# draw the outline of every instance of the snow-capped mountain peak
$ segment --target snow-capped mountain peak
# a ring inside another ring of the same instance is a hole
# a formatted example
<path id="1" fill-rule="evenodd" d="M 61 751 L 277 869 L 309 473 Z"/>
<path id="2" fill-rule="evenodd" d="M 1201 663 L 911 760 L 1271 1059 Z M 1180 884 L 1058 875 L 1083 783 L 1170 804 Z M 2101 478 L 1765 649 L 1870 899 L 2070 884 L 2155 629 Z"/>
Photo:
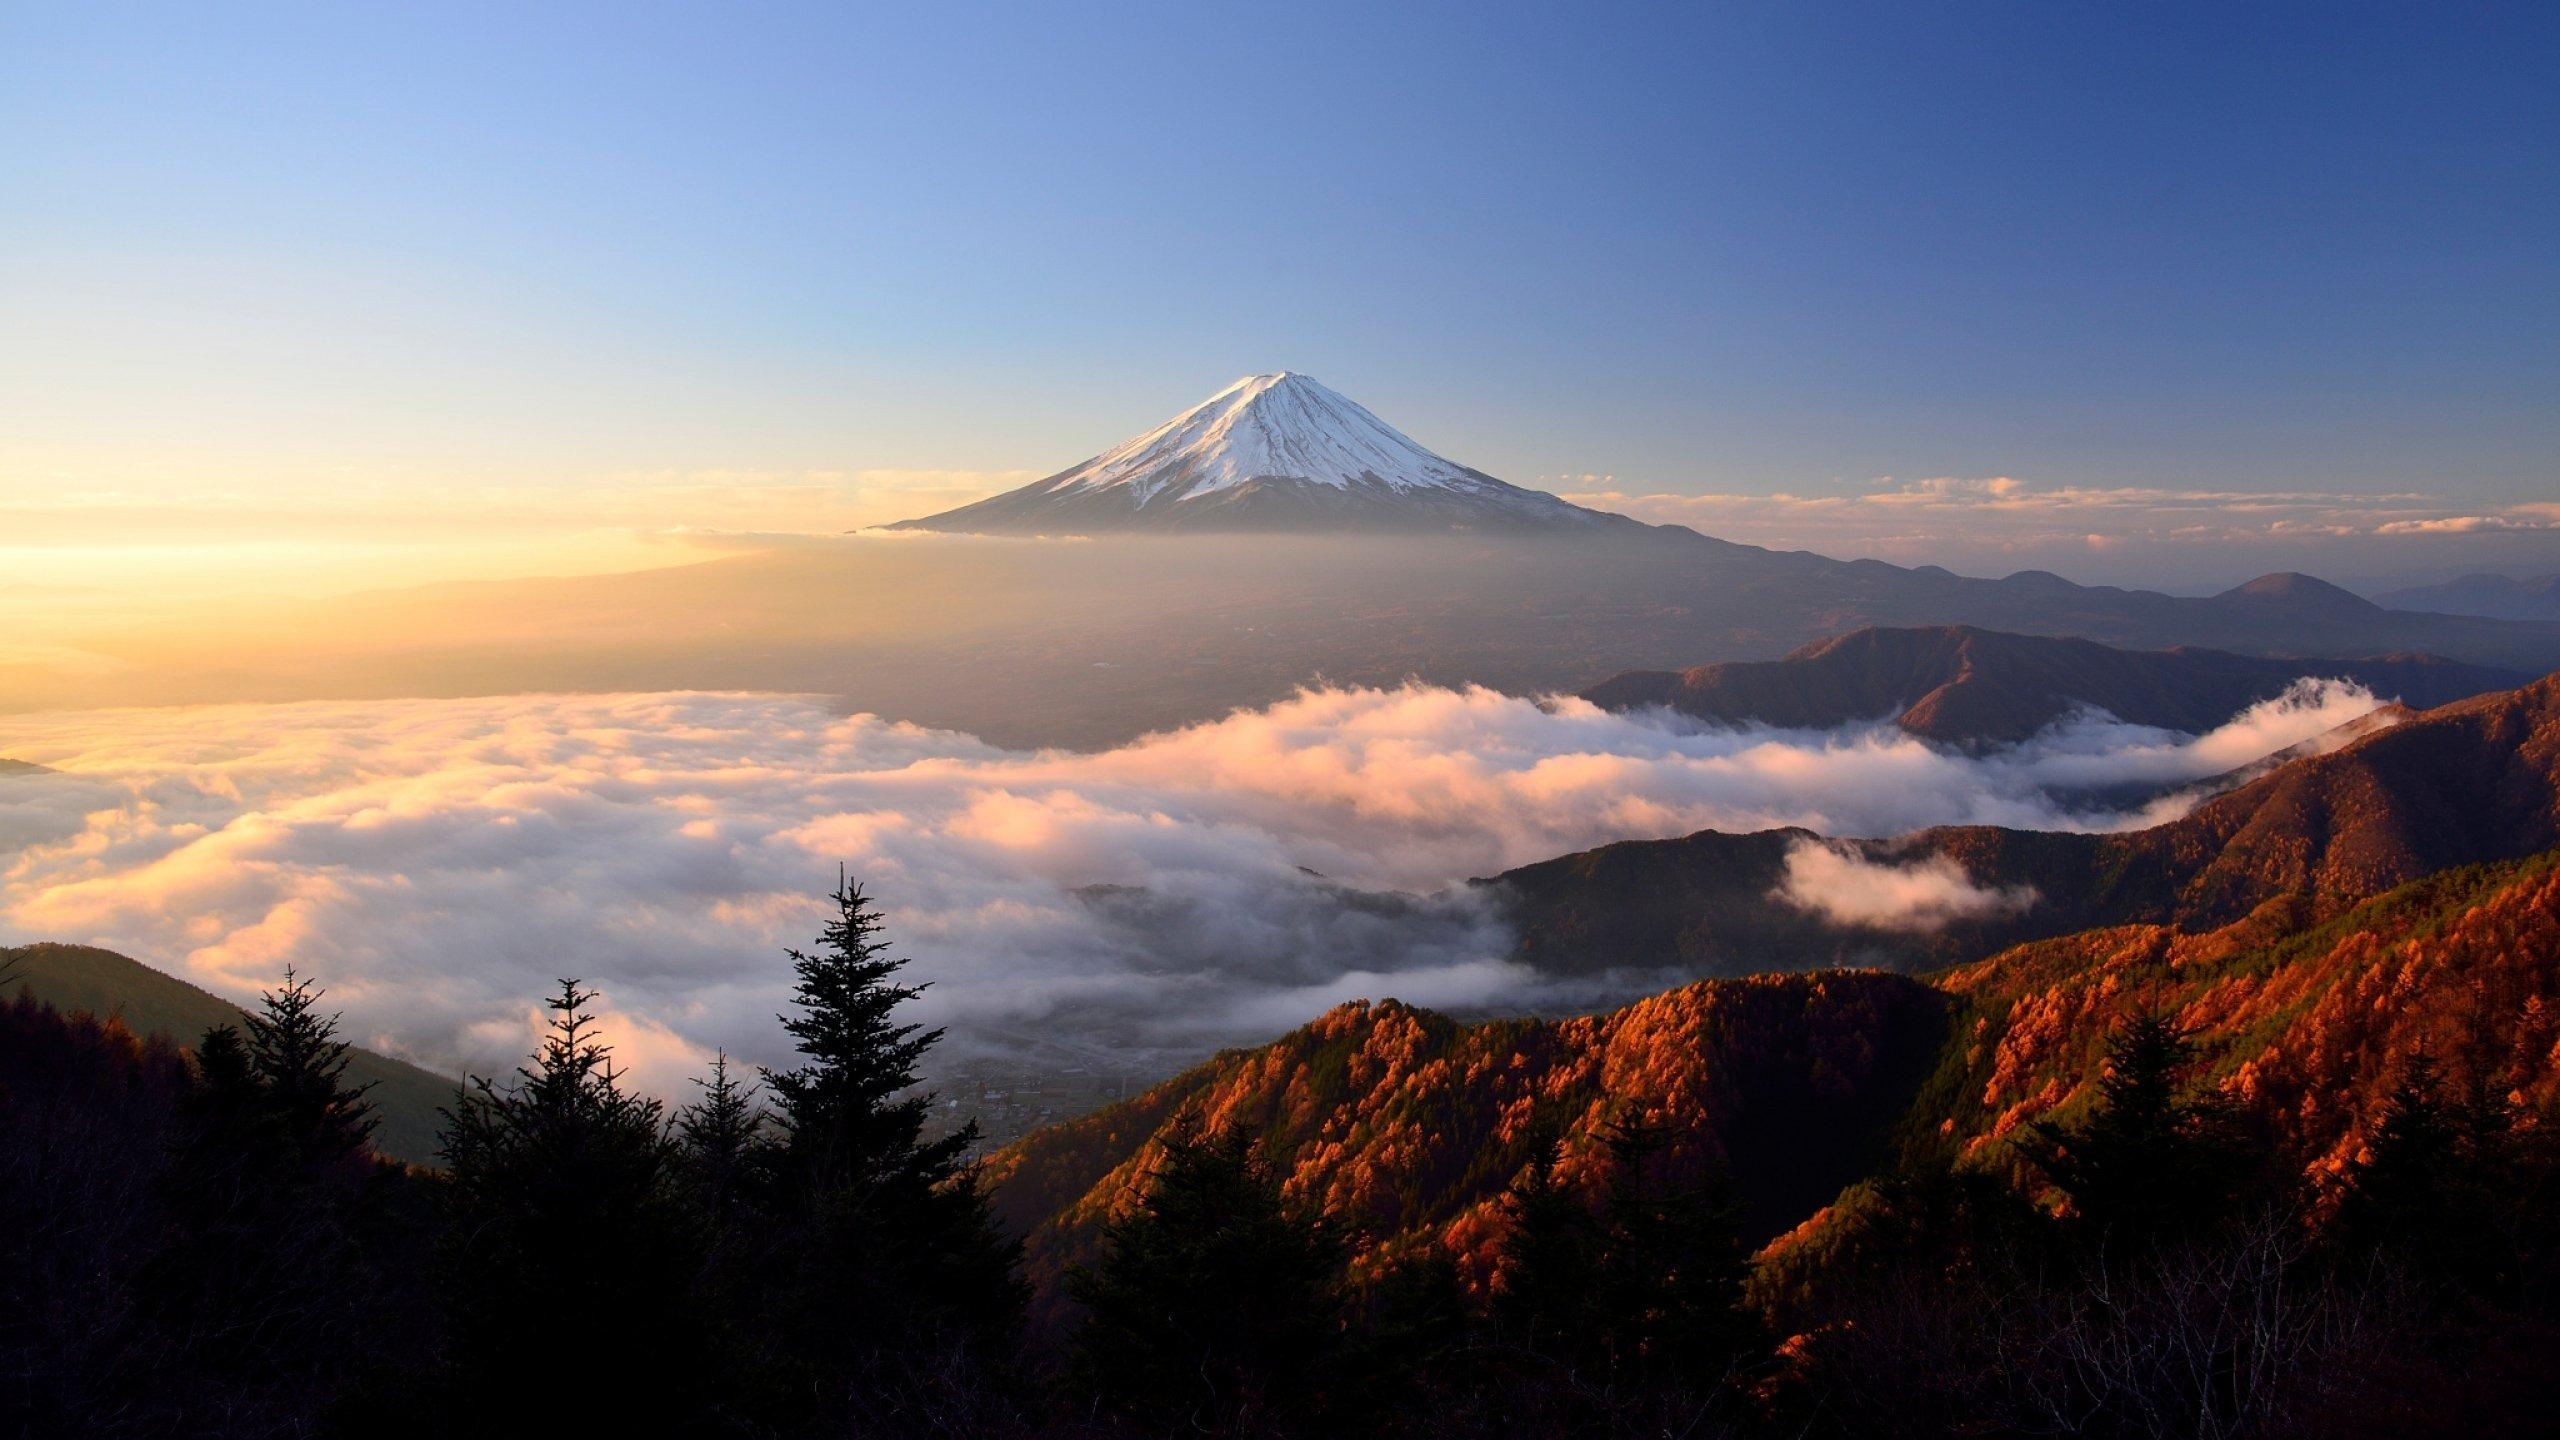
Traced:
<path id="1" fill-rule="evenodd" d="M 1128 529 L 1302 530 L 1531 528 L 1629 522 L 1506 483 L 1426 449 L 1355 402 L 1306 375 L 1286 370 L 1244 377 L 1168 421 L 1057 475 L 971 506 L 892 528 L 1021 533 L 1066 533 Z"/>
<path id="2" fill-rule="evenodd" d="M 1344 488 L 1366 478 L 1391 488 L 1466 487 L 1475 473 L 1431 453 L 1353 401 L 1306 375 L 1282 371 L 1242 378 L 1186 412 L 1047 483 L 1049 493 L 1130 486 L 1142 506 L 1179 487 L 1183 496 L 1206 495 L 1258 480 L 1285 478 Z"/>

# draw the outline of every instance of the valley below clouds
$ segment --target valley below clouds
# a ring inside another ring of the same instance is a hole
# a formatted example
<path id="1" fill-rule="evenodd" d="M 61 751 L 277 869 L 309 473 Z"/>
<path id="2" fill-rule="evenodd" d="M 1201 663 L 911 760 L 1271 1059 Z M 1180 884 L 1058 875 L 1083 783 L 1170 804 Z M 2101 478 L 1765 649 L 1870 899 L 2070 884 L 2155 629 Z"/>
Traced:
<path id="1" fill-rule="evenodd" d="M 1561 982 L 1518 965 L 1497 898 L 1468 879 L 1614 840 L 1798 826 L 1834 836 L 1892 835 L 1939 823 L 2120 829 L 2180 813 L 2210 778 L 2335 729 L 2378 703 L 2354 687 L 2315 683 L 2194 738 L 2083 715 L 2012 749 L 1966 755 L 1879 725 L 1824 731 L 1707 728 L 1662 712 L 1614 715 L 1572 698 L 1534 701 L 1469 687 L 1329 688 L 1100 752 L 1022 751 L 770 693 L 683 693 L 236 705 L 15 716 L 4 752 L 53 770 L 0 777 L 0 940 L 101 944 L 239 999 L 295 967 L 322 979 L 355 1039 L 445 1069 L 510 1067 L 529 1046 L 536 996 L 565 974 L 603 989 L 619 1057 L 643 1087 L 674 1095 L 715 1047 L 757 1062 L 779 1061 L 789 945 L 808 943 L 841 866 L 876 895 L 926 991 L 916 1016 L 952 1029 L 946 1064 L 1077 1053 L 1142 1070 L 1279 1032 L 1344 999 L 1384 996 L 1468 1011 L 1582 1008 L 1660 985 L 1661 974 Z M 1887 874 L 1815 847 L 1774 897 L 1846 924 L 1905 929 L 2033 897 L 1976 888 L 1956 870 Z"/>

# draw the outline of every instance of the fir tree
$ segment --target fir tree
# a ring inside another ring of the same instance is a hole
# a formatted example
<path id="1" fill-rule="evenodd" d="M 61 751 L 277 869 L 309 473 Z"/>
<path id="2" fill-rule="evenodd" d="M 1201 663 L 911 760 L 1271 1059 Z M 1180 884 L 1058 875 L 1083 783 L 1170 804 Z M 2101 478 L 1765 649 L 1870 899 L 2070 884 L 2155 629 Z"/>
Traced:
<path id="1" fill-rule="evenodd" d="M 890 955 L 883 920 L 859 885 L 842 879 L 831 899 L 838 910 L 821 931 L 815 952 L 787 950 L 796 978 L 794 999 L 801 1013 L 779 1017 L 805 1060 L 798 1068 L 765 1074 L 787 1134 L 789 1162 L 818 1183 L 880 1187 L 908 1178 L 935 1185 L 951 1177 L 976 1135 L 974 1123 L 936 1141 L 921 1137 L 932 1097 L 919 1089 L 918 1064 L 944 1032 L 896 1022 L 895 1012 L 926 988 L 896 981 L 908 961 Z"/>
<path id="2" fill-rule="evenodd" d="M 781 1313 L 788 1317 L 784 1342 L 822 1371 L 862 1370 L 893 1352 L 957 1346 L 986 1357 L 1010 1350 L 1026 1297 L 1014 1273 L 1019 1247 L 1001 1236 L 964 1157 L 978 1137 L 974 1122 L 938 1139 L 924 1135 L 932 1095 L 920 1088 L 918 1066 L 943 1033 L 897 1020 L 897 1011 L 924 990 L 898 979 L 907 962 L 890 954 L 879 912 L 859 886 L 840 876 L 832 914 L 812 951 L 791 950 L 798 1013 L 780 1017 L 803 1059 L 797 1068 L 765 1074 L 780 1134 L 773 1158 L 773 1204 L 791 1230 Z"/>
<path id="3" fill-rule="evenodd" d="M 339 1388 L 363 1363 L 386 1310 L 381 1255 L 386 1177 L 365 1148 L 371 1124 L 362 1090 L 344 1082 L 348 1046 L 335 1039 L 335 1020 L 318 1012 L 319 987 L 291 972 L 240 1025 L 215 1025 L 200 1040 L 168 1175 L 167 1244 L 145 1272 L 141 1301 L 155 1333 L 182 1338 L 160 1361 L 173 1387 L 235 1397 L 215 1404 L 255 1404 L 248 1396 L 309 1398 Z"/>
<path id="4" fill-rule="evenodd" d="M 1137 1206 L 1105 1229 L 1099 1263 L 1070 1273 L 1069 1292 L 1089 1313 L 1074 1342 L 1079 1375 L 1106 1406 L 1132 1419 L 1189 1433 L 1252 1433 L 1322 1413 L 1329 1398 L 1325 1376 L 1343 1338 L 1342 1239 L 1325 1221 L 1289 1207 L 1271 1171 L 1254 1155 L 1254 1138 L 1240 1127 L 1207 1137 L 1188 1116 L 1169 1135 Z"/>
<path id="5" fill-rule="evenodd" d="M 2492 1284 L 2497 1267 L 2499 1216 L 2510 1197 L 2531 1187 L 2511 1184 L 2513 1164 L 2505 1118 L 2493 1104 L 2460 1104 L 2446 1095 L 2439 1065 L 2422 1051 L 2405 1061 L 2363 1151 L 2347 1168 L 2337 1221 L 2341 1238 L 2357 1249 L 2393 1251 L 2434 1273 L 2471 1285 Z"/>
<path id="6" fill-rule="evenodd" d="M 337 1016 L 321 1014 L 316 1007 L 323 993 L 310 978 L 300 978 L 288 967 L 281 988 L 263 993 L 259 1012 L 245 1016 L 248 1061 L 260 1092 L 262 1108 L 286 1145 L 313 1161 L 341 1159 L 363 1151 L 377 1123 L 364 1096 L 370 1086 L 348 1087 L 346 1077 L 352 1045 L 337 1038 Z"/>
<path id="7" fill-rule="evenodd" d="M 207 1029 L 195 1050 L 196 1084 L 191 1094 L 190 1107 L 203 1127 L 223 1129 L 237 1146 L 239 1134 L 255 1124 L 263 1100 L 249 1049 L 238 1026 L 225 1024 Z"/>
<path id="8" fill-rule="evenodd" d="M 2075 1126 L 2039 1121 L 2020 1142 L 2023 1153 L 2069 1200 L 2086 1234 L 2111 1247 L 2136 1249 L 2173 1234 L 2190 1231 L 2227 1214 L 2242 1164 L 2229 1110 L 2216 1091 L 2186 1083 L 2195 1059 L 2193 1043 L 2169 1016 L 2144 1012 L 2126 1021 L 2108 1039 L 2096 1106 Z"/>
<path id="9" fill-rule="evenodd" d="M 1711 1389 L 1756 1337 L 1742 1300 L 1747 1261 L 1730 1202 L 1713 1174 L 1684 1175 L 1674 1166 L 1669 1132 L 1659 1125 L 1621 1119 L 1600 1134 L 1608 1177 L 1594 1203 L 1558 1182 L 1555 1152 L 1546 1152 L 1517 1180 L 1504 1199 L 1510 1222 L 1503 1241 L 1494 1319 L 1504 1335 L 1550 1361 L 1585 1372 L 1590 1382 L 1671 1383 Z"/>
<path id="10" fill-rule="evenodd" d="M 1749 1257 L 1739 1235 L 1734 1206 L 1713 1173 L 1683 1176 L 1674 1163 L 1668 1131 L 1658 1124 L 1622 1119 L 1604 1133 L 1611 1171 L 1602 1213 L 1603 1251 L 1600 1278 L 1610 1312 L 1605 1330 L 1618 1373 L 1712 1389 L 1758 1336 L 1743 1299 Z"/>
<path id="11" fill-rule="evenodd" d="M 2449 1172 L 2459 1159 L 2465 1137 L 2440 1093 L 2438 1068 L 2432 1057 L 2419 1052 L 2404 1064 L 2364 1150 L 2347 1171 L 2342 1221 L 2355 1238 L 2367 1244 L 2390 1244 L 2436 1230 L 2443 1223 Z"/>
<path id="12" fill-rule="evenodd" d="M 476 1077 L 447 1116 L 444 1153 L 449 1167 L 447 1277 L 463 1416 L 505 1414 L 536 1386 L 576 1377 L 590 1422 L 665 1423 L 689 1403 L 690 1369 L 695 1239 L 672 1183 L 672 1151 L 659 1102 L 625 1092 L 589 1009 L 597 995 L 568 978 L 547 1005 L 553 1015 L 534 1064 L 504 1086 Z"/>
<path id="13" fill-rule="evenodd" d="M 1557 1178 L 1560 1145 L 1542 1145 L 1504 1195 L 1502 1203 L 1507 1223 L 1500 1246 L 1492 1314 L 1497 1328 L 1509 1342 L 1568 1367 L 1606 1362 L 1598 1323 L 1602 1301 L 1594 1286 L 1602 1248 L 1602 1234 L 1593 1212 Z"/>
<path id="14" fill-rule="evenodd" d="M 693 1082 L 704 1090 L 701 1098 L 679 1111 L 674 1122 L 679 1162 L 692 1185 L 698 1202 L 715 1224 L 723 1224 L 744 1197 L 762 1159 L 768 1115 L 753 1101 L 754 1084 L 738 1082 L 723 1050 L 716 1054 L 710 1077 Z"/>

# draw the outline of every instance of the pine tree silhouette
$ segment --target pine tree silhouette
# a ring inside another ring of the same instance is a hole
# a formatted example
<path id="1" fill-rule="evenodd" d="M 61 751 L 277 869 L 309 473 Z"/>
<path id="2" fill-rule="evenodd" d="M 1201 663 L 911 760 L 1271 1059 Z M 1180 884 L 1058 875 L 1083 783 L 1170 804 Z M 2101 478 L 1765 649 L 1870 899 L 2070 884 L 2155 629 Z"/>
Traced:
<path id="1" fill-rule="evenodd" d="M 754 1083 L 739 1083 L 723 1049 L 716 1054 L 709 1078 L 694 1081 L 704 1092 L 701 1098 L 679 1111 L 674 1122 L 679 1162 L 692 1184 L 697 1201 L 715 1225 L 723 1225 L 747 1194 L 763 1160 L 769 1117 L 753 1100 Z"/>
<path id="2" fill-rule="evenodd" d="M 1750 1259 L 1737 1229 L 1737 1211 L 1719 1178 L 1711 1172 L 1685 1175 L 1675 1168 L 1671 1132 L 1661 1124 L 1622 1118 L 1603 1133 L 1611 1170 L 1602 1211 L 1603 1251 L 1598 1275 L 1610 1315 L 1603 1330 L 1618 1374 L 1713 1387 L 1759 1337 L 1743 1297 Z"/>
<path id="3" fill-rule="evenodd" d="M 345 1385 L 386 1319 L 380 1251 L 388 1176 L 366 1147 L 371 1125 L 363 1090 L 345 1083 L 347 1045 L 335 1039 L 335 1020 L 316 1009 L 322 993 L 314 982 L 290 972 L 240 1024 L 212 1026 L 198 1042 L 178 1143 L 170 1158 L 165 1246 L 144 1273 L 140 1311 L 146 1330 L 170 1345 L 158 1362 L 170 1390 L 202 1397 L 208 1410 L 303 1403 Z"/>
<path id="4" fill-rule="evenodd" d="M 1508 1341 L 1597 1383 L 1679 1383 L 1712 1389 L 1758 1337 L 1742 1300 L 1748 1262 L 1728 1196 L 1713 1174 L 1682 1174 L 1672 1163 L 1670 1131 L 1659 1125 L 1623 1118 L 1600 1131 L 1607 1178 L 1596 1197 L 1579 1196 L 1557 1178 L 1558 1153 L 1546 1150 L 1504 1197 L 1510 1224 L 1503 1240 L 1492 1319 Z"/>
<path id="5" fill-rule="evenodd" d="M 349 1087 L 345 1082 L 352 1045 L 337 1038 L 338 1016 L 321 1014 L 316 1007 L 323 994 L 314 981 L 287 968 L 281 987 L 264 993 L 259 1010 L 245 1016 L 247 1057 L 261 1094 L 263 1108 L 285 1143 L 312 1160 L 341 1159 L 363 1151 L 377 1123 L 365 1096 L 370 1086 Z"/>
<path id="6" fill-rule="evenodd" d="M 626 1093 L 588 1007 L 599 997 L 572 978 L 546 1003 L 552 1017 L 534 1064 L 504 1086 L 476 1077 L 447 1115 L 444 1154 L 449 1167 L 447 1290 L 454 1323 L 460 1424 L 514 1423 L 521 1397 L 573 1375 L 581 1385 L 582 1418 L 594 1423 L 665 1425 L 692 1405 L 695 1314 L 690 1302 L 697 1240 L 672 1183 L 673 1152 L 659 1101 Z"/>
<path id="7" fill-rule="evenodd" d="M 205 1125 L 220 1127 L 235 1147 L 248 1129 L 256 1124 L 263 1106 L 261 1090 L 247 1045 L 238 1026 L 225 1024 L 207 1029 L 194 1051 L 197 1083 L 190 1097 L 191 1108 Z"/>
<path id="8" fill-rule="evenodd" d="M 906 1178 L 937 1184 L 951 1176 L 977 1134 L 974 1123 L 936 1141 L 921 1138 L 932 1097 L 918 1090 L 918 1064 L 944 1032 L 896 1022 L 895 1012 L 927 988 L 895 981 L 907 961 L 892 957 L 879 914 L 859 885 L 842 879 L 831 899 L 838 909 L 821 932 L 814 952 L 787 950 L 796 976 L 794 999 L 801 1013 L 779 1017 L 805 1061 L 794 1069 L 764 1075 L 787 1133 L 789 1163 L 822 1183 L 881 1186 Z"/>
<path id="9" fill-rule="evenodd" d="M 978 1136 L 974 1122 L 936 1139 L 924 1134 L 932 1096 L 920 1087 L 919 1063 L 943 1034 L 895 1018 L 925 987 L 899 982 L 906 960 L 891 956 L 880 915 L 861 887 L 840 875 L 832 915 L 811 951 L 791 950 L 797 1013 L 780 1017 L 803 1059 L 795 1069 L 765 1072 L 780 1135 L 773 1157 L 772 1204 L 788 1230 L 787 1273 L 777 1278 L 784 1344 L 820 1373 L 854 1380 L 892 1354 L 959 1347 L 985 1358 L 1009 1353 L 1021 1323 L 1026 1294 L 1014 1274 L 1020 1246 L 1002 1237 L 964 1158 Z"/>
<path id="10" fill-rule="evenodd" d="M 2517 1247 L 2504 1242 L 2502 1218 L 2513 1212 L 2513 1201 L 2535 1188 L 2514 1173 L 2516 1156 L 2502 1106 L 2478 1100 L 2465 1104 L 2447 1095 L 2440 1065 L 2422 1050 L 2404 1062 L 2362 1153 L 2346 1168 L 2337 1219 L 2338 1233 L 2351 1248 L 2390 1251 L 2432 1273 L 2473 1287 L 2495 1284 L 2502 1250 L 2511 1256 Z"/>

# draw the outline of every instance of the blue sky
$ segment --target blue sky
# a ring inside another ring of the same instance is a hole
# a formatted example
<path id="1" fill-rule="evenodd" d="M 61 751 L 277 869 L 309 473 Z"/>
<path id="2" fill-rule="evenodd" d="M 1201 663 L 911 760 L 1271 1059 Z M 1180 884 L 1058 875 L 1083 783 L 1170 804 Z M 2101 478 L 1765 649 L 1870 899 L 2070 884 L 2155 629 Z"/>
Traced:
<path id="1" fill-rule="evenodd" d="M 1075 461 L 1251 370 L 1310 371 L 1442 451 L 1525 483 L 1626 494 L 1823 495 L 1919 477 L 2014 477 L 2030 487 L 2426 494 L 2447 516 L 2560 498 L 2560 9 L 2265 5 L 1521 6 L 10 5 L 0 18 L 0 494 L 387 495 L 608 484 L 613 476 L 1046 471 Z"/>

